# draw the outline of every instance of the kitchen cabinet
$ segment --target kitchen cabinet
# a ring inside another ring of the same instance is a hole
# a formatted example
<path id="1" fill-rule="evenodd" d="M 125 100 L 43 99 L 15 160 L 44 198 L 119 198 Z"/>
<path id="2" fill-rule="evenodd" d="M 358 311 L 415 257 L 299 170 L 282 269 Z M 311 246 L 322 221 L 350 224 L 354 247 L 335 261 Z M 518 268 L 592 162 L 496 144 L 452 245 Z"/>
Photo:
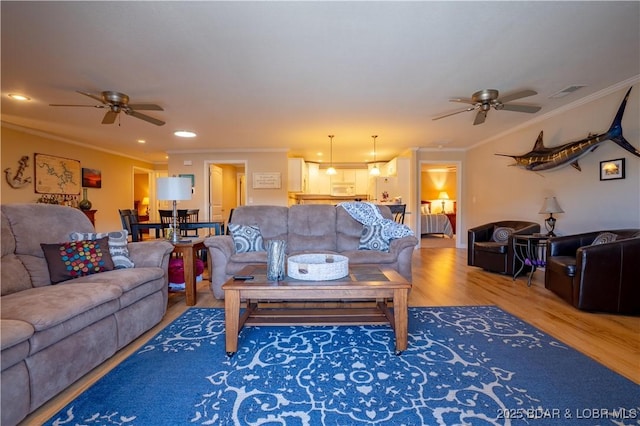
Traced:
<path id="1" fill-rule="evenodd" d="M 305 161 L 301 158 L 288 158 L 288 192 L 306 192 L 307 188 L 307 169 Z"/>

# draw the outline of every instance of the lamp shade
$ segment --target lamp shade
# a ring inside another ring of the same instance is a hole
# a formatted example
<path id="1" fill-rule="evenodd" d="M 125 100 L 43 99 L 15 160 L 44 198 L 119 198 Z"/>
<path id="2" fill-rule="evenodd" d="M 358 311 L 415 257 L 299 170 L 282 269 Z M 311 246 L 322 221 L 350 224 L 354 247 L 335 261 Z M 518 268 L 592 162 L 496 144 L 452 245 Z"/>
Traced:
<path id="1" fill-rule="evenodd" d="M 191 190 L 191 178 L 169 177 L 159 178 L 156 180 L 157 195 L 158 200 L 190 200 L 192 195 Z"/>
<path id="2" fill-rule="evenodd" d="M 541 214 L 565 213 L 564 212 L 559 205 L 556 199 L 556 197 L 546 197 L 544 201 L 544 203 L 539 213 L 540 214 Z"/>
<path id="3" fill-rule="evenodd" d="M 438 199 L 443 200 L 448 200 L 449 198 L 447 192 L 443 191 L 439 193 L 438 198 Z"/>
<path id="4" fill-rule="evenodd" d="M 143 205 L 148 205 L 150 204 L 150 200 L 149 197 L 143 197 L 143 198 L 140 204 Z"/>

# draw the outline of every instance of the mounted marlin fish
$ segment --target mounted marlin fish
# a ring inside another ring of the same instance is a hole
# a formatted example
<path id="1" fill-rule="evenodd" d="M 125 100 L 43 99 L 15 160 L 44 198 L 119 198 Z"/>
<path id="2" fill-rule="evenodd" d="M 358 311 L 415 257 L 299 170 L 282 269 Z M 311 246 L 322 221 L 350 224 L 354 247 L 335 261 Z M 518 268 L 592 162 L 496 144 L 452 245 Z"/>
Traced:
<path id="1" fill-rule="evenodd" d="M 622 130 L 622 119 L 629 96 L 632 88 L 630 88 L 626 94 L 620 106 L 611 126 L 607 132 L 599 134 L 591 135 L 584 139 L 577 141 L 568 143 L 552 148 L 548 148 L 544 146 L 543 137 L 543 132 L 541 131 L 536 141 L 532 151 L 522 155 L 495 154 L 514 158 L 516 162 L 515 166 L 523 167 L 528 170 L 535 171 L 550 170 L 564 166 L 569 164 L 581 172 L 578 160 L 585 155 L 597 149 L 600 144 L 606 141 L 611 140 L 626 150 L 640 158 L 640 151 L 634 147 L 623 137 Z"/>

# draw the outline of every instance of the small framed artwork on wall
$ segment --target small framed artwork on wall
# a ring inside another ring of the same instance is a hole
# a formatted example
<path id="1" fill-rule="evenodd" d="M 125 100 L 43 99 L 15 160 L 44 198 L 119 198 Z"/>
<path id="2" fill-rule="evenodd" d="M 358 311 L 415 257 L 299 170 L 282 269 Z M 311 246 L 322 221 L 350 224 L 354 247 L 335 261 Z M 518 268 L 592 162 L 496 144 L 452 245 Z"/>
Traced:
<path id="1" fill-rule="evenodd" d="M 607 180 L 625 179 L 625 158 L 610 160 L 600 162 L 600 181 Z"/>
<path id="2" fill-rule="evenodd" d="M 101 181 L 102 183 L 101 175 L 101 171 L 96 169 L 86 168 L 82 168 L 82 186 L 88 188 L 101 188 Z"/>

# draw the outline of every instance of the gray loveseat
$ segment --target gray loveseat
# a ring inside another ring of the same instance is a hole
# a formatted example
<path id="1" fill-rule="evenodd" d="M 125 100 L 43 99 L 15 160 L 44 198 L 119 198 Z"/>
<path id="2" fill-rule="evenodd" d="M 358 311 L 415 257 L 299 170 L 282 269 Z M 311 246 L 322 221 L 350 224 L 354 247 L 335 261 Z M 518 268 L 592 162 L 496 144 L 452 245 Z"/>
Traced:
<path id="1" fill-rule="evenodd" d="M 363 250 L 358 249 L 364 226 L 356 220 L 341 206 L 323 205 L 292 205 L 291 207 L 275 206 L 242 206 L 234 210 L 230 223 L 235 224 L 257 226 L 265 242 L 272 239 L 287 240 L 287 255 L 313 252 L 330 253 L 338 253 L 348 257 L 350 264 L 382 264 L 396 270 L 410 282 L 412 277 L 411 262 L 413 251 L 419 241 L 414 235 L 391 240 L 389 251 Z M 224 235 L 205 238 L 205 245 L 209 249 L 211 272 L 211 288 L 216 299 L 225 298 L 221 286 L 230 278 L 248 264 L 266 264 L 266 251 L 256 251 L 237 253 L 232 236 Z M 378 206 L 384 218 L 393 220 L 391 212 L 387 206 Z"/>
<path id="2" fill-rule="evenodd" d="M 63 206 L 40 204 L 2 205 L 1 228 L 2 241 L 0 314 L 1 338 L 1 425 L 6 426 L 15 424 L 126 345 L 160 322 L 166 312 L 168 284 L 167 267 L 173 245 L 164 241 L 128 243 L 129 257 L 136 267 L 101 272 L 64 281 L 52 286 L 47 262 L 40 244 L 68 242 L 72 232 L 90 233 L 95 231 L 88 218 L 79 210 Z"/>

